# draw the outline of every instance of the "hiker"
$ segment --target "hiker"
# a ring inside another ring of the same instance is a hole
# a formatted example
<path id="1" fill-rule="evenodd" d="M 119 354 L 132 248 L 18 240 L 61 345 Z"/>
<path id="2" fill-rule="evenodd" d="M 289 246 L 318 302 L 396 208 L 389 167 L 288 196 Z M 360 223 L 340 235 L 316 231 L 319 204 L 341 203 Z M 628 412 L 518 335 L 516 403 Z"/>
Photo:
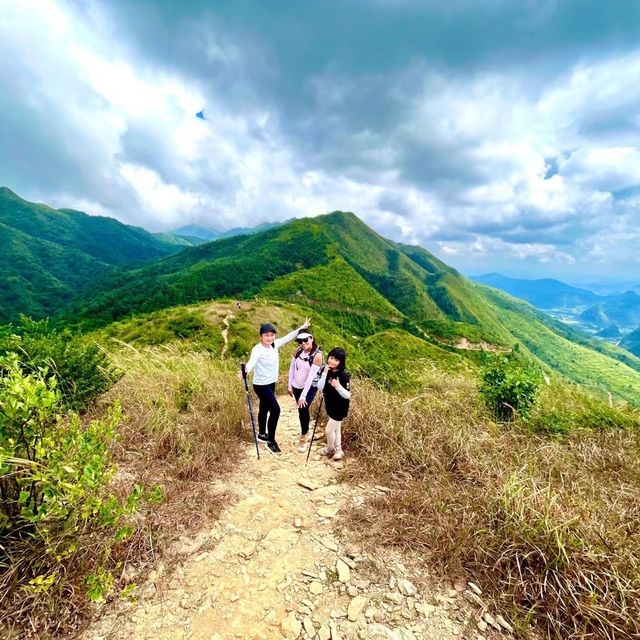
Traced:
<path id="1" fill-rule="evenodd" d="M 247 374 L 255 368 L 253 379 L 253 388 L 259 399 L 258 421 L 259 433 L 257 437 L 258 441 L 265 443 L 270 453 L 277 455 L 282 452 L 275 439 L 276 430 L 280 412 L 280 407 L 275 396 L 275 387 L 279 374 L 279 354 L 278 349 L 292 340 L 302 331 L 308 328 L 311 321 L 307 318 L 302 326 L 281 338 L 276 339 L 277 329 L 272 323 L 265 323 L 260 326 L 260 342 L 253 347 L 250 358 L 246 365 Z"/>
<path id="2" fill-rule="evenodd" d="M 341 460 L 344 456 L 341 443 L 341 424 L 348 414 L 350 399 L 350 376 L 346 370 L 346 353 L 344 349 L 337 347 L 328 352 L 327 365 L 324 369 L 317 385 L 318 390 L 323 392 L 326 411 L 329 418 L 326 427 L 326 447 L 320 452 L 336 461 Z"/>
<path id="3" fill-rule="evenodd" d="M 288 393 L 295 398 L 298 405 L 298 410 L 301 432 L 298 451 L 302 453 L 307 450 L 310 418 L 310 408 L 317 391 L 317 384 L 320 377 L 320 371 L 323 361 L 322 353 L 311 334 L 304 330 L 296 336 L 296 341 L 299 345 L 292 358 L 289 371 Z"/>

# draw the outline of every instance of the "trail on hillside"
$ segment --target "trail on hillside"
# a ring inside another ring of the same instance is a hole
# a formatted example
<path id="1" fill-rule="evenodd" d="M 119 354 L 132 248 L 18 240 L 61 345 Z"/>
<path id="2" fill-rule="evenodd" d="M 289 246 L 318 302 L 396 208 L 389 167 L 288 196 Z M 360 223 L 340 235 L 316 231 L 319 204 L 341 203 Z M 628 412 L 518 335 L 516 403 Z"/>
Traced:
<path id="1" fill-rule="evenodd" d="M 137 593 L 137 602 L 120 601 L 82 635 L 85 640 L 192 639 L 199 640 L 297 638 L 328 640 L 359 638 L 410 640 L 420 638 L 447 640 L 460 637 L 481 640 L 487 627 L 462 597 L 470 593 L 464 584 L 438 592 L 428 590 L 428 573 L 408 563 L 397 551 L 377 550 L 374 555 L 355 544 L 340 519 L 340 510 L 352 501 L 362 501 L 367 492 L 388 492 L 386 487 L 347 486 L 336 479 L 339 467 L 354 461 L 332 463 L 318 455 L 322 442 L 316 444 L 306 467 L 305 454 L 297 452 L 298 426 L 297 413 L 292 398 L 281 396 L 282 413 L 277 435 L 284 454 L 277 458 L 261 447 L 261 458 L 257 461 L 253 442 L 239 445 L 237 471 L 227 483 L 235 498 L 212 529 L 176 541 Z"/>
<path id="2" fill-rule="evenodd" d="M 230 320 L 234 318 L 234 314 L 230 312 L 223 318 L 223 323 L 225 328 L 221 332 L 223 340 L 223 347 L 221 351 L 221 359 L 225 358 L 228 348 L 228 335 Z"/>

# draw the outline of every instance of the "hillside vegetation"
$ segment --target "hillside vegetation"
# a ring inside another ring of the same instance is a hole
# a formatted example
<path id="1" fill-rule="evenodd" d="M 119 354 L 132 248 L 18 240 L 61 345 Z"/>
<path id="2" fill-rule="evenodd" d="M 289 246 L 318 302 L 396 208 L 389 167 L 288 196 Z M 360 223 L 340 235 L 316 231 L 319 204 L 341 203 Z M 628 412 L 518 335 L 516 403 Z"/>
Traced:
<path id="1" fill-rule="evenodd" d="M 112 276 L 120 270 L 153 261 L 180 250 L 189 243 L 169 236 L 157 237 L 143 229 L 123 224 L 111 218 L 88 215 L 82 212 L 67 209 L 55 210 L 44 205 L 27 202 L 5 187 L 0 187 L 0 242 L 5 250 L 0 268 L 0 293 L 3 303 L 0 309 L 0 323 L 16 319 L 21 312 L 38 318 L 56 314 L 70 302 L 86 291 L 88 286 L 107 276 Z"/>

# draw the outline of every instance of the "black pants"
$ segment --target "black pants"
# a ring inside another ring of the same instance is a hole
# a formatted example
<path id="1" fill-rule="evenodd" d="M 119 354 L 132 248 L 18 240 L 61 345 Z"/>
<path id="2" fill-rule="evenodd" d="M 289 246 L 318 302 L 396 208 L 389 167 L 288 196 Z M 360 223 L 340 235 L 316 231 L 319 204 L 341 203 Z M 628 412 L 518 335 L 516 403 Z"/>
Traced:
<path id="1" fill-rule="evenodd" d="M 274 441 L 278 421 L 280 413 L 280 408 L 275 395 L 275 383 L 267 385 L 253 385 L 254 390 L 259 399 L 258 424 L 260 434 L 265 434 L 268 428 L 268 437 L 270 441 Z M 267 415 L 268 417 L 268 426 L 267 424 Z"/>
<path id="2" fill-rule="evenodd" d="M 298 407 L 298 411 L 301 429 L 301 433 L 304 437 L 308 433 L 310 421 L 310 406 L 317 392 L 317 387 L 311 387 L 306 395 L 307 406 L 303 408 Z M 293 387 L 293 391 L 296 402 L 299 400 L 303 390 Z"/>

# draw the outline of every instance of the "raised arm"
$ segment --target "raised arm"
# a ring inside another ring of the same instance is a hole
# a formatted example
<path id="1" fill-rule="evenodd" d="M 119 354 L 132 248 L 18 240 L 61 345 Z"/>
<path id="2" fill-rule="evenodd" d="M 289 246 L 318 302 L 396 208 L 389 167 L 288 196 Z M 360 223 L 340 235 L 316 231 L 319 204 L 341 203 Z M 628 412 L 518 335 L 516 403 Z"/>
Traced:
<path id="1" fill-rule="evenodd" d="M 286 344 L 295 338 L 301 330 L 308 328 L 310 324 L 310 320 L 307 318 L 303 324 L 299 327 L 281 338 L 277 338 L 274 342 L 276 348 L 280 348 L 282 346 Z"/>

